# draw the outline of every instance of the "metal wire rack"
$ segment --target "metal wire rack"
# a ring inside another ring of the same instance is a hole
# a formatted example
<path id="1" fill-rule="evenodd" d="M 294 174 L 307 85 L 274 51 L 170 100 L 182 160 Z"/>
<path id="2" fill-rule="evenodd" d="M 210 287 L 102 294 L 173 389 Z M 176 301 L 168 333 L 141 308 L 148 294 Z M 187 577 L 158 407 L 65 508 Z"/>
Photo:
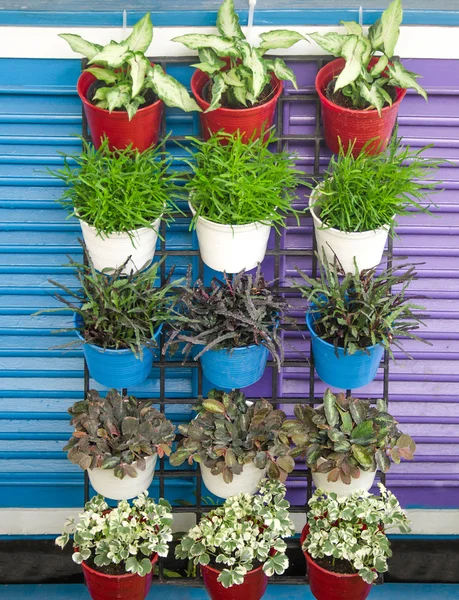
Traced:
<path id="1" fill-rule="evenodd" d="M 306 142 L 314 144 L 314 159 L 312 169 L 304 174 L 305 180 L 320 178 L 320 156 L 323 139 L 320 123 L 321 110 L 319 98 L 314 90 L 308 93 L 282 94 L 277 105 L 276 128 L 277 150 L 281 150 L 290 142 Z M 177 470 L 169 471 L 164 469 L 164 458 L 161 458 L 154 475 L 159 484 L 159 495 L 163 498 L 168 478 L 195 478 L 195 503 L 190 506 L 173 506 L 173 513 L 193 513 L 198 521 L 203 513 L 213 508 L 203 503 L 200 470 Z M 313 354 L 310 348 L 309 360 L 285 359 L 282 366 L 309 369 L 309 383 L 307 395 L 303 398 L 280 396 L 277 368 L 272 368 L 272 390 L 271 397 L 267 397 L 275 406 L 302 403 L 316 404 L 321 403 L 321 396 L 316 395 L 315 386 Z M 198 363 L 191 361 L 183 363 L 172 361 L 161 355 L 158 361 L 154 363 L 154 368 L 159 370 L 159 400 L 155 397 L 154 402 L 159 405 L 161 412 L 165 412 L 167 405 L 188 404 L 195 404 L 198 398 L 169 398 L 166 393 L 166 369 L 193 368 L 198 370 L 197 379 L 197 396 L 201 395 L 203 391 L 201 370 Z M 281 258 L 289 256 L 300 257 L 311 257 L 313 277 L 317 275 L 317 259 L 315 253 L 315 239 L 312 235 L 313 246 L 309 248 L 282 249 L 282 234 L 275 233 L 274 249 L 269 249 L 266 255 L 274 257 L 274 278 L 279 294 L 298 294 L 296 288 L 281 286 Z M 315 103 L 315 119 L 314 134 L 289 134 L 284 119 L 284 104 L 299 102 Z M 160 248 L 154 256 L 178 256 L 198 259 L 198 277 L 203 278 L 204 266 L 200 258 L 198 250 L 166 250 L 166 226 L 164 221 L 161 225 L 161 235 Z M 306 490 L 304 503 L 291 506 L 291 513 L 306 515 L 308 501 L 313 492 L 312 479 L 309 471 L 295 469 L 289 477 L 306 479 Z M 164 576 L 164 559 L 159 558 L 159 576 L 154 578 L 155 583 L 195 586 L 201 586 L 202 582 L 198 569 L 194 577 L 170 579 Z M 286 59 L 293 69 L 300 64 L 311 63 L 315 64 L 318 71 L 328 60 L 323 57 L 311 57 L 293 56 Z M 171 64 L 189 65 L 195 61 L 195 57 L 163 57 L 154 59 L 155 63 L 161 65 L 166 71 Z M 300 576 L 283 575 L 271 577 L 270 582 L 276 584 L 293 584 L 304 585 L 307 581 L 304 575 Z M 389 356 L 386 351 L 382 364 L 384 374 L 383 383 L 383 397 L 388 402 L 389 386 Z M 88 502 L 90 495 L 89 479 L 85 470 L 84 487 L 84 501 Z M 84 389 L 85 397 L 90 388 L 89 373 L 85 362 L 84 375 Z M 86 118 L 83 110 L 82 133 L 85 140 L 90 140 Z M 390 236 L 386 256 L 388 266 L 392 265 L 392 240 Z M 296 537 L 286 541 L 289 548 L 298 547 L 299 541 Z M 163 115 L 160 144 L 166 134 L 165 114 Z M 183 141 L 184 137 L 171 134 L 168 139 L 172 141 Z M 161 268 L 161 279 L 165 280 L 166 270 L 164 262 Z M 381 482 L 385 483 L 385 473 L 377 473 Z M 276 367 L 272 361 L 268 361 L 268 367 Z M 87 67 L 85 58 L 82 62 L 82 68 Z M 189 219 L 190 215 L 178 218 Z M 160 336 L 162 344 L 164 334 Z M 383 581 L 380 575 L 378 583 Z M 170 554 L 174 553 L 172 545 Z M 346 391 L 350 396 L 351 390 Z"/>

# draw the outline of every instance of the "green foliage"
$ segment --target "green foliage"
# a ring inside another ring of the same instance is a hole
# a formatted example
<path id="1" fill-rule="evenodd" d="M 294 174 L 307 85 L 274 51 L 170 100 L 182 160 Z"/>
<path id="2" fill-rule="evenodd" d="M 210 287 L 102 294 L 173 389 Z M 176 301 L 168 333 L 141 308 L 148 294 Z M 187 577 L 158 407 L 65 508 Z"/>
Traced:
<path id="1" fill-rule="evenodd" d="M 137 355 L 142 355 L 142 347 L 153 348 L 157 346 L 154 336 L 157 329 L 161 324 L 168 321 L 174 312 L 174 303 L 178 300 L 174 288 L 181 282 L 171 280 L 174 270 L 173 266 L 162 285 L 155 287 L 161 265 L 165 259 L 151 264 L 149 268 L 121 277 L 125 263 L 112 273 L 97 272 L 86 252 L 88 265 L 79 263 L 70 258 L 68 266 L 73 269 L 79 285 L 78 290 L 71 289 L 53 280 L 48 280 L 64 293 L 55 293 L 55 298 L 65 305 L 67 310 L 77 314 L 77 328 L 86 343 L 96 345 L 106 349 L 130 349 Z M 62 311 L 62 308 L 41 311 L 37 314 Z M 74 331 L 73 327 L 66 331 Z"/>
<path id="2" fill-rule="evenodd" d="M 104 47 L 85 40 L 75 34 L 60 34 L 60 37 L 68 42 L 72 50 L 87 58 L 91 66 L 85 70 L 91 73 L 100 81 L 104 81 L 107 85 L 98 89 L 95 96 L 96 106 L 103 109 L 107 109 L 111 112 L 116 109 L 121 109 L 127 111 L 130 121 L 146 101 L 145 94 L 150 88 L 168 106 L 180 108 L 185 111 L 197 111 L 201 110 L 194 100 L 189 95 L 184 86 L 171 76 L 166 74 L 159 65 L 152 66 L 145 53 L 149 47 L 153 37 L 153 27 L 149 12 L 134 26 L 132 33 L 124 40 L 119 42 L 112 41 Z"/>
<path id="3" fill-rule="evenodd" d="M 278 30 L 261 33 L 261 44 L 256 48 L 249 44 L 240 26 L 238 16 L 235 11 L 233 0 L 224 0 L 219 10 L 217 24 L 219 35 L 193 33 L 177 37 L 172 40 L 183 43 L 187 48 L 198 51 L 200 63 L 191 65 L 208 74 L 212 82 L 212 100 L 207 112 L 220 107 L 222 103 L 222 95 L 226 95 L 227 107 L 250 107 L 263 101 L 262 93 L 271 81 L 271 73 L 279 79 L 291 81 L 297 90 L 295 74 L 281 58 L 271 59 L 263 57 L 264 53 L 271 49 L 288 48 L 304 38 L 301 34 L 288 30 Z"/>
<path id="4" fill-rule="evenodd" d="M 72 557 L 77 564 L 90 560 L 94 561 L 96 568 L 111 565 L 121 565 L 127 573 L 135 573 L 143 577 L 152 571 L 151 557 L 155 553 L 164 558 L 168 553 L 168 543 L 172 541 L 171 524 L 173 519 L 170 504 L 162 498 L 157 504 L 144 492 L 132 501 L 132 506 L 125 500 L 119 502 L 115 508 L 110 508 L 102 496 L 98 494 L 86 504 L 84 513 L 79 515 L 79 521 L 75 524 L 73 519 L 67 520 L 63 534 L 55 540 L 57 545 L 64 549 L 72 534 L 75 552 Z"/>
<path id="5" fill-rule="evenodd" d="M 261 484 L 259 494 L 252 496 L 244 493 L 228 498 L 223 505 L 216 508 L 201 518 L 200 522 L 189 531 L 176 548 L 176 557 L 180 559 L 191 559 L 195 565 L 206 565 L 210 562 L 221 570 L 218 580 L 226 588 L 242 583 L 247 572 L 255 568 L 255 560 L 263 564 L 263 571 L 269 576 L 283 573 L 289 564 L 286 554 L 287 546 L 283 538 L 294 535 L 294 526 L 289 516 L 289 502 L 285 499 L 286 489 L 284 485 L 277 481 L 264 480 Z"/>
<path id="6" fill-rule="evenodd" d="M 189 137 L 193 147 L 185 149 L 193 156 L 193 160 L 185 160 L 193 172 L 185 187 L 190 193 L 190 202 L 195 212 L 192 222 L 192 227 L 200 216 L 214 222 L 229 225 L 242 225 L 257 222 L 274 226 L 278 230 L 286 225 L 286 217 L 293 214 L 297 219 L 300 213 L 293 208 L 293 203 L 297 200 L 296 187 L 302 183 L 301 172 L 295 168 L 294 158 L 287 152 L 270 152 L 269 145 L 276 141 L 273 131 L 256 139 L 252 138 L 248 143 L 244 143 L 243 134 L 239 130 L 233 134 L 221 132 L 214 134 L 205 142 Z"/>
<path id="7" fill-rule="evenodd" d="M 402 139 L 394 136 L 386 151 L 376 155 L 369 155 L 364 149 L 355 158 L 352 154 L 353 146 L 344 151 L 341 145 L 338 157 L 333 156 L 317 190 L 313 206 L 326 228 L 332 227 L 344 232 L 358 232 L 371 231 L 389 225 L 391 233 L 397 224 L 395 217 L 411 215 L 415 212 L 428 212 L 428 206 L 423 206 L 429 193 L 433 191 L 437 183 L 428 181 L 441 161 L 425 158 L 423 154 L 430 146 L 413 151 L 407 146 L 401 147 Z"/>
<path id="8" fill-rule="evenodd" d="M 266 400 L 259 400 L 248 407 L 244 393 L 237 391 L 227 393 L 217 390 L 211 390 L 208 395 L 208 399 L 204 400 L 197 406 L 198 416 L 188 424 L 179 426 L 179 430 L 184 436 L 178 445 L 176 450 L 170 457 L 171 464 L 178 467 L 186 460 L 202 463 L 211 469 L 213 475 L 222 475 L 225 482 L 230 483 L 235 475 L 242 473 L 245 464 L 253 462 L 258 469 L 267 469 L 267 473 L 270 478 L 285 481 L 287 474 L 293 470 L 295 461 L 289 456 L 290 446 L 280 440 L 279 432 L 286 418 L 284 411 L 276 409 Z"/>
<path id="9" fill-rule="evenodd" d="M 324 34 L 314 33 L 308 34 L 321 48 L 337 57 L 345 58 L 345 67 L 335 81 L 334 92 L 341 90 L 343 94 L 351 99 L 352 107 L 356 109 L 375 108 L 380 115 L 384 105 L 392 105 L 392 99 L 387 88 L 396 87 L 405 89 L 412 88 L 427 100 L 427 93 L 417 82 L 418 75 L 407 70 L 398 59 L 393 56 L 399 36 L 403 13 L 401 0 L 393 0 L 380 19 L 370 26 L 367 37 L 358 23 L 341 21 L 346 29 L 345 35 L 332 32 Z M 371 67 L 370 63 L 373 58 L 378 58 Z"/>
<path id="10" fill-rule="evenodd" d="M 393 528 L 402 533 L 410 533 L 409 523 L 395 496 L 380 483 L 380 496 L 373 496 L 365 492 L 356 492 L 348 497 L 337 497 L 335 493 L 325 494 L 322 490 L 318 490 L 309 501 L 309 510 L 307 514 L 309 533 L 303 544 L 303 549 L 314 559 L 329 557 L 348 561 L 353 568 L 370 585 L 377 579 L 377 574 L 388 571 L 387 560 L 392 554 L 386 532 Z"/>
<path id="11" fill-rule="evenodd" d="M 367 348 L 381 343 L 393 359 L 392 345 L 403 351 L 402 338 L 407 338 L 428 343 L 420 338 L 414 333 L 423 322 L 415 312 L 425 308 L 408 301 L 407 290 L 412 281 L 416 279 L 415 265 L 411 264 L 396 265 L 386 268 L 377 275 L 376 268 L 359 271 L 357 265 L 354 273 L 348 273 L 343 277 L 343 270 L 338 268 L 337 259 L 330 265 L 325 258 L 320 266 L 320 277 L 316 279 L 310 277 L 301 271 L 297 271 L 306 285 L 295 284 L 302 294 L 312 305 L 315 331 L 320 338 L 335 346 L 337 357 L 339 347 L 344 348 L 345 354 L 353 355 L 358 350 L 368 352 Z"/>
<path id="12" fill-rule="evenodd" d="M 295 446 L 291 456 L 305 456 L 308 466 L 319 473 L 328 473 L 328 481 L 335 482 L 339 480 L 349 485 L 353 479 L 360 477 L 360 470 L 373 472 L 377 468 L 386 473 L 390 467 L 390 457 L 395 463 L 400 463 L 400 457 L 412 460 L 416 447 L 415 443 L 408 434 L 403 434 L 397 427 L 398 423 L 387 411 L 386 403 L 382 400 L 378 400 L 376 406 L 365 400 L 348 397 L 343 393 L 333 394 L 328 388 L 324 395 L 323 404 L 316 408 L 306 405 L 295 405 L 294 409 L 295 419 L 284 422 L 283 431 Z"/>
<path id="13" fill-rule="evenodd" d="M 72 463 L 77 464 L 84 470 L 93 468 L 114 469 L 114 475 L 122 479 L 126 476 L 137 478 L 137 469 L 144 471 L 146 467 L 145 458 L 156 453 L 161 457 L 170 454 L 172 442 L 175 438 L 175 427 L 164 415 L 152 406 L 152 402 L 148 400 L 138 400 L 132 396 L 122 396 L 113 388 L 107 392 L 106 397 L 102 398 L 96 390 L 89 390 L 86 400 L 76 402 L 68 411 L 72 417 L 70 424 L 74 426 L 72 437 L 64 448 L 68 453 L 68 458 Z M 136 467 L 132 466 L 135 461 Z"/>
<path id="14" fill-rule="evenodd" d="M 129 147 L 123 150 L 110 151 L 106 137 L 97 151 L 92 144 L 82 139 L 83 153 L 76 155 L 64 155 L 64 168 L 55 171 L 47 170 L 50 174 L 64 182 L 66 187 L 60 202 L 76 216 L 95 228 L 101 237 L 114 233 L 130 232 L 141 227 L 152 227 L 154 221 L 160 217 L 166 220 L 177 210 L 174 200 L 178 197 L 180 188 L 174 184 L 175 174 L 168 172 L 172 159 L 169 155 L 164 156 L 164 148 L 160 146 L 140 152 Z"/>
<path id="15" fill-rule="evenodd" d="M 287 305 L 285 299 L 276 293 L 273 285 L 266 282 L 258 266 L 256 275 L 247 274 L 243 271 L 233 277 L 225 275 L 223 281 L 214 277 L 208 289 L 199 279 L 193 287 L 189 286 L 191 273 L 188 274 L 188 285 L 181 288 L 179 302 L 177 308 L 177 319 L 170 321 L 173 328 L 163 349 L 163 354 L 171 344 L 174 348 L 177 342 L 185 342 L 183 352 L 186 358 L 194 345 L 199 351 L 195 357 L 195 361 L 205 352 L 211 349 L 228 349 L 247 346 L 261 343 L 268 348 L 280 369 L 283 358 L 283 345 L 278 329 L 278 324 Z"/>

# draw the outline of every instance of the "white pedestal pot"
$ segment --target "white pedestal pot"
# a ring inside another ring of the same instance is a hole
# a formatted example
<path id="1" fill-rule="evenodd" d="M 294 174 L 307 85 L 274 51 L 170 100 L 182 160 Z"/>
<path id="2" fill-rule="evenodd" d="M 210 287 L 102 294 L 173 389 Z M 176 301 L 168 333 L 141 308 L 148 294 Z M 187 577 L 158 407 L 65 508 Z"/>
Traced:
<path id="1" fill-rule="evenodd" d="M 328 493 L 334 492 L 338 495 L 336 496 L 345 497 L 351 496 L 355 491 L 369 491 L 372 486 L 373 486 L 376 474 L 376 471 L 366 471 L 360 470 L 360 478 L 352 478 L 350 484 L 346 484 L 339 479 L 337 482 L 328 482 L 328 473 L 311 472 L 313 481 L 316 489 L 321 489 Z M 317 464 L 319 464 L 325 461 L 323 459 L 319 459 Z"/>
<path id="2" fill-rule="evenodd" d="M 257 222 L 244 225 L 227 225 L 216 223 L 199 216 L 195 226 L 202 260 L 209 267 L 220 272 L 237 273 L 244 269 L 249 270 L 255 268 L 265 257 L 271 226 Z M 189 204 L 191 212 L 195 214 L 193 207 Z"/>
<path id="3" fill-rule="evenodd" d="M 83 236 L 87 250 L 96 270 L 101 271 L 106 268 L 114 271 L 119 267 L 130 257 L 130 261 L 123 270 L 123 275 L 140 270 L 152 262 L 155 252 L 161 218 L 160 217 L 153 223 L 151 228 L 144 227 L 128 232 L 97 235 L 97 229 L 80 219 Z"/>
<path id="4" fill-rule="evenodd" d="M 104 497 L 116 500 L 125 500 L 133 498 L 137 496 L 143 491 L 149 488 L 153 479 L 157 458 L 156 452 L 154 455 L 145 457 L 146 467 L 144 471 L 138 470 L 136 461 L 132 465 L 137 471 L 137 477 L 133 478 L 127 475 L 122 480 L 114 475 L 114 469 L 104 469 L 100 468 L 88 469 L 88 475 L 92 486 L 96 492 L 102 494 Z"/>
<path id="5" fill-rule="evenodd" d="M 258 469 L 253 462 L 244 464 L 242 474 L 234 474 L 232 483 L 226 483 L 223 478 L 223 474 L 213 475 L 210 468 L 201 463 L 200 466 L 203 481 L 208 490 L 217 496 L 225 499 L 243 492 L 253 495 L 258 491 L 258 485 L 260 481 L 265 475 L 267 469 Z"/>
<path id="6" fill-rule="evenodd" d="M 322 262 L 324 250 L 327 261 L 332 264 L 335 254 L 346 272 L 355 273 L 354 256 L 360 270 L 373 268 L 378 265 L 381 261 L 390 228 L 387 226 L 374 230 L 362 232 L 344 232 L 334 228 L 323 228 L 323 223 L 320 217 L 320 207 L 313 207 L 317 194 L 321 192 L 316 188 L 310 197 L 309 202 L 310 211 L 313 219 L 318 253 Z"/>

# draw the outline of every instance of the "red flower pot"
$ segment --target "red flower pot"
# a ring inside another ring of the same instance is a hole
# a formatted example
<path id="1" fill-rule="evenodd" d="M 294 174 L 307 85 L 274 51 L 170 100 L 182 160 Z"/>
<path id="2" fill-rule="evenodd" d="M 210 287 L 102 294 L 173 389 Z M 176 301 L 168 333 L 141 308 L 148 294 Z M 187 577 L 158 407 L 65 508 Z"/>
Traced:
<path id="1" fill-rule="evenodd" d="M 406 94 L 406 89 L 396 88 L 396 98 L 391 106 L 383 108 L 380 117 L 377 110 L 359 110 L 344 108 L 334 103 L 326 97 L 325 91 L 330 81 L 343 70 L 345 63 L 343 57 L 330 62 L 320 69 L 316 77 L 315 87 L 321 101 L 325 140 L 326 144 L 333 153 L 339 153 L 339 137 L 345 150 L 355 141 L 353 155 L 357 156 L 367 142 L 373 138 L 377 138 L 374 143 L 370 144 L 366 150 L 371 154 L 377 154 L 386 148 L 395 125 L 400 103 Z M 370 61 L 370 68 L 377 61 L 376 57 Z"/>
<path id="2" fill-rule="evenodd" d="M 358 574 L 340 574 L 329 571 L 319 566 L 310 556 L 307 552 L 303 551 L 306 559 L 309 584 L 313 596 L 318 600 L 365 600 L 368 596 L 372 588 L 371 584 L 367 584 Z M 302 532 L 300 540 L 301 547 L 309 532 L 309 526 L 307 523 Z"/>
<path id="3" fill-rule="evenodd" d="M 93 569 L 83 562 L 82 565 L 85 581 L 92 600 L 144 600 L 148 594 L 152 583 L 153 571 L 149 574 L 143 577 L 136 574 L 112 575 L 104 574 Z M 154 554 L 150 560 L 153 566 L 158 559 L 158 555 Z"/>
<path id="4" fill-rule="evenodd" d="M 271 83 L 274 89 L 274 94 L 272 98 L 265 103 L 251 108 L 241 109 L 219 108 L 207 113 L 200 113 L 202 135 L 204 139 L 208 139 L 212 133 L 215 133 L 223 129 L 227 133 L 233 133 L 239 130 L 244 133 L 243 141 L 247 142 L 255 132 L 261 133 L 263 126 L 265 130 L 270 127 L 273 123 L 277 101 L 283 89 L 283 83 L 272 74 Z M 196 70 L 193 75 L 191 81 L 191 89 L 197 103 L 204 112 L 211 106 L 207 101 L 203 99 L 203 88 L 209 80 L 209 76 L 200 70 Z"/>
<path id="5" fill-rule="evenodd" d="M 77 91 L 82 101 L 93 143 L 98 149 L 105 134 L 109 138 L 109 149 L 123 149 L 131 144 L 141 152 L 157 143 L 159 135 L 163 110 L 163 102 L 159 100 L 152 104 L 143 108 L 139 108 L 134 117 L 129 122 L 127 111 L 110 111 L 94 106 L 87 98 L 87 93 L 90 86 L 97 78 L 89 72 L 83 72 L 78 79 Z"/>
<path id="6" fill-rule="evenodd" d="M 261 566 L 248 572 L 245 576 L 242 584 L 233 586 L 229 588 L 224 588 L 221 583 L 217 581 L 220 571 L 209 566 L 201 566 L 202 575 L 204 584 L 211 600 L 260 600 L 263 596 L 266 590 L 268 582 L 268 577 L 263 571 Z"/>

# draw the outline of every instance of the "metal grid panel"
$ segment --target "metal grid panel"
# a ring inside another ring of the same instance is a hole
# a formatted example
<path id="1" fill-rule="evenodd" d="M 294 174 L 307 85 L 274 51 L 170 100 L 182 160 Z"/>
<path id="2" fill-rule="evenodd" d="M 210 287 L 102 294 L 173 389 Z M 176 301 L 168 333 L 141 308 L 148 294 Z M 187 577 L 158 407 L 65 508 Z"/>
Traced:
<path id="1" fill-rule="evenodd" d="M 316 179 L 320 177 L 320 158 L 323 139 L 321 128 L 321 110 L 319 98 L 315 92 L 291 95 L 286 94 L 285 89 L 278 102 L 276 120 L 277 150 L 280 151 L 288 146 L 288 142 L 312 142 L 314 146 L 314 160 L 312 169 L 303 175 L 306 180 Z M 286 397 L 280 396 L 278 374 L 273 361 L 268 361 L 267 366 L 272 367 L 272 394 L 267 398 L 274 406 L 302 403 L 316 404 L 321 403 L 322 397 L 316 395 L 313 354 L 309 344 L 309 363 L 305 360 L 285 359 L 282 367 L 299 367 L 309 370 L 309 384 L 308 395 L 302 398 Z M 164 470 L 164 457 L 159 460 L 159 466 L 154 473 L 159 482 L 160 497 L 164 496 L 167 480 L 173 478 L 194 478 L 196 503 L 191 506 L 174 506 L 172 512 L 194 514 L 197 522 L 203 513 L 211 511 L 213 507 L 202 503 L 202 480 L 199 467 L 195 470 Z M 192 404 L 197 403 L 197 397 L 190 398 L 169 398 L 166 393 L 166 369 L 171 368 L 197 368 L 197 396 L 203 395 L 203 378 L 199 364 L 190 360 L 184 363 L 172 362 L 161 354 L 159 360 L 153 364 L 160 371 L 159 384 L 160 398 L 154 400 L 164 414 L 167 405 Z M 312 248 L 282 249 L 282 234 L 275 232 L 274 249 L 267 251 L 267 256 L 274 257 L 274 277 L 276 289 L 280 294 L 299 294 L 295 288 L 279 284 L 283 275 L 281 271 L 281 258 L 287 256 L 301 257 L 310 256 L 312 260 L 312 274 L 316 277 L 318 270 L 314 235 Z M 293 102 L 313 102 L 315 106 L 315 122 L 313 134 L 288 134 L 284 121 L 284 104 Z M 161 257 L 165 255 L 171 256 L 198 257 L 198 278 L 204 278 L 204 265 L 197 250 L 166 250 L 166 224 L 161 222 L 161 232 L 160 249 L 156 251 L 155 256 Z M 305 501 L 301 504 L 292 504 L 290 512 L 306 515 L 308 501 L 313 492 L 312 480 L 310 470 L 294 470 L 289 477 L 307 479 Z M 198 568 L 196 578 L 169 579 L 164 576 L 164 559 L 159 558 L 159 577 L 154 579 L 157 583 L 180 585 L 203 585 Z M 165 57 L 154 60 L 166 70 L 169 64 L 190 64 L 195 61 L 195 57 Z M 383 397 L 388 403 L 389 397 L 389 356 L 386 350 L 382 364 L 384 373 L 383 386 Z M 304 585 L 305 577 L 283 575 L 272 577 L 269 582 L 279 584 L 293 584 Z M 328 60 L 321 57 L 288 57 L 288 63 L 314 63 L 319 70 Z M 84 389 L 85 397 L 90 387 L 89 373 L 85 361 L 84 380 Z M 388 248 L 385 254 L 388 266 L 392 265 L 392 238 L 389 237 Z M 85 470 L 84 489 L 84 499 L 89 501 L 90 489 L 88 476 Z M 82 132 L 86 140 L 90 140 L 85 114 L 83 109 Z M 159 144 L 163 140 L 166 134 L 165 112 L 164 111 Z M 171 134 L 169 141 L 183 141 L 185 137 Z M 291 539 L 286 542 L 290 548 L 298 545 L 298 539 Z M 161 281 L 165 280 L 166 270 L 164 262 L 161 268 Z M 378 471 L 377 477 L 385 484 L 385 474 Z M 175 219 L 190 219 L 190 213 Z M 164 332 L 161 332 L 161 346 L 164 341 Z M 86 60 L 82 60 L 82 68 L 86 67 Z M 299 329 L 306 330 L 305 325 L 299 325 Z M 382 583 L 383 577 L 379 576 L 378 583 Z M 124 388 L 123 395 L 129 391 Z M 351 395 L 351 390 L 347 390 L 347 394 Z"/>

